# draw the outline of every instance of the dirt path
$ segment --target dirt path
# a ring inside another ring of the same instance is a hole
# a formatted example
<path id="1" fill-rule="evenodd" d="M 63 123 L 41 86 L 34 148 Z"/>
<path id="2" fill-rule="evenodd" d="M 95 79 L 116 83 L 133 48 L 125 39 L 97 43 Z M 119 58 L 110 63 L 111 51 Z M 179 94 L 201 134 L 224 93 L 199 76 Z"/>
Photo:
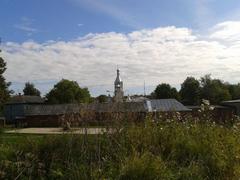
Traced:
<path id="1" fill-rule="evenodd" d="M 72 134 L 70 133 L 77 134 L 102 134 L 107 131 L 106 128 L 74 128 L 70 131 L 63 131 L 62 128 L 20 128 L 22 129 L 18 129 L 5 131 L 5 133 L 11 133 L 18 134 L 16 133 L 23 134 Z"/>

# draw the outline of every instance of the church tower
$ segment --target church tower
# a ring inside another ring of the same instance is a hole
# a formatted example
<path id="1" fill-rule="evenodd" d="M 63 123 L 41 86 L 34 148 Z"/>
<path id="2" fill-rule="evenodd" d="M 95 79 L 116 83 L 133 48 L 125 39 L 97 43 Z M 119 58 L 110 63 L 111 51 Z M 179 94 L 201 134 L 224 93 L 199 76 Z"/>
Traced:
<path id="1" fill-rule="evenodd" d="M 117 102 L 123 102 L 124 93 L 123 90 L 123 83 L 120 77 L 120 71 L 121 70 L 117 69 L 117 75 L 116 79 L 114 83 L 114 101 Z"/>

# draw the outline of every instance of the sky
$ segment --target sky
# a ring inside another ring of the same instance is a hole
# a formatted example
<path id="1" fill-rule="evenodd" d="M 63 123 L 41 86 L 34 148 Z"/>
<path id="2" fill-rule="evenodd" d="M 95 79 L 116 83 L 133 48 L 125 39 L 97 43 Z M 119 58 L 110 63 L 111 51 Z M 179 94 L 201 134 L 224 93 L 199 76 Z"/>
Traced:
<path id="1" fill-rule="evenodd" d="M 189 76 L 199 78 L 209 73 L 215 78 L 220 78 L 231 83 L 240 83 L 240 1 L 232 0 L 126 0 L 21 0 L 0 0 L 0 35 L 2 42 L 0 47 L 3 51 L 1 55 L 7 63 L 6 80 L 12 82 L 11 88 L 17 93 L 21 93 L 25 82 L 33 82 L 44 96 L 57 82 L 63 78 L 77 81 L 81 87 L 88 87 L 92 95 L 106 94 L 106 90 L 113 91 L 113 83 L 116 76 L 116 68 L 119 67 L 124 85 L 125 94 L 143 94 L 143 86 L 145 81 L 147 93 L 151 93 L 158 83 L 168 83 L 179 89 L 181 83 Z"/>

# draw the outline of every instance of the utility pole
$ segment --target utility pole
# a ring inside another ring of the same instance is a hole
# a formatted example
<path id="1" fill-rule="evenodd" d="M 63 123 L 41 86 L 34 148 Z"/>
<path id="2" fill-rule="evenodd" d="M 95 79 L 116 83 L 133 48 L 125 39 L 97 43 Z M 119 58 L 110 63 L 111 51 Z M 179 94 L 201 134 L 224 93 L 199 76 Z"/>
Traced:
<path id="1" fill-rule="evenodd" d="M 146 97 L 146 92 L 145 83 L 145 79 L 144 81 L 144 97 Z"/>

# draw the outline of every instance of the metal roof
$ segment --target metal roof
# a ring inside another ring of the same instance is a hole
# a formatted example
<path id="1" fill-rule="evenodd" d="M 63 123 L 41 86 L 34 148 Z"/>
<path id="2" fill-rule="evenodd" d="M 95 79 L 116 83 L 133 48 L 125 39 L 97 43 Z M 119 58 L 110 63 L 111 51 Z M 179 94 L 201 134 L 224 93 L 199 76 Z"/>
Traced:
<path id="1" fill-rule="evenodd" d="M 126 102 L 120 103 L 122 102 L 116 103 L 102 103 L 80 104 L 68 104 L 48 105 L 44 104 L 40 105 L 25 105 L 24 108 L 24 113 L 26 116 L 43 115 L 58 115 L 68 113 L 77 113 L 83 111 L 106 112 L 148 112 L 157 111 L 161 112 L 178 111 L 191 111 L 191 110 L 187 108 L 175 99 L 158 99 L 156 100 L 149 100 L 141 102 Z"/>
<path id="2" fill-rule="evenodd" d="M 147 100 L 151 102 L 150 103 L 152 111 L 164 112 L 165 111 L 191 111 L 191 109 L 189 109 L 175 99 L 154 99 L 150 100 Z"/>
<path id="3" fill-rule="evenodd" d="M 44 103 L 44 99 L 38 96 L 29 96 L 21 95 L 18 95 L 11 97 L 9 101 L 5 104 L 35 104 Z"/>
<path id="4" fill-rule="evenodd" d="M 145 112 L 146 110 L 144 104 L 145 103 L 140 103 L 133 102 L 129 103 L 102 103 L 82 104 L 68 104 L 48 105 L 45 104 L 41 105 L 25 105 L 24 108 L 24 114 L 28 116 L 41 115 L 58 115 L 68 113 L 77 113 L 83 111 L 107 112 Z"/>
<path id="5" fill-rule="evenodd" d="M 234 100 L 224 101 L 222 102 L 223 104 L 228 103 L 240 103 L 240 99 L 236 99 L 238 100 Z"/>
<path id="6" fill-rule="evenodd" d="M 50 105 L 44 104 L 42 105 L 25 105 L 24 108 L 24 113 L 26 116 L 43 115 L 58 115 L 68 113 L 75 113 L 80 112 L 81 106 L 82 105 L 74 104 L 64 104 Z"/>

